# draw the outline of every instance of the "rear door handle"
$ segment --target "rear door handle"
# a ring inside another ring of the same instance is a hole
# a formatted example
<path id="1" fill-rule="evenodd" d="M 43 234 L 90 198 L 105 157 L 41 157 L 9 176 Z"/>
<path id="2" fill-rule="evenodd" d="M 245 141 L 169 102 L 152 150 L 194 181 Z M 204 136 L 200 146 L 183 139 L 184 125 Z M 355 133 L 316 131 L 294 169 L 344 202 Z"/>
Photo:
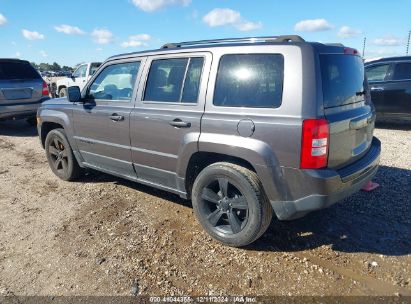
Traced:
<path id="1" fill-rule="evenodd" d="M 191 127 L 191 123 L 189 122 L 185 122 L 180 119 L 177 118 L 175 119 L 174 120 L 169 122 L 170 125 L 178 128 L 189 128 Z"/>
<path id="2" fill-rule="evenodd" d="M 384 88 L 382 87 L 371 87 L 370 90 L 373 91 L 384 91 Z"/>
<path id="3" fill-rule="evenodd" d="M 124 116 L 116 114 L 117 113 L 115 113 L 111 115 L 110 118 L 112 121 L 117 121 L 115 122 L 122 121 L 124 120 Z"/>

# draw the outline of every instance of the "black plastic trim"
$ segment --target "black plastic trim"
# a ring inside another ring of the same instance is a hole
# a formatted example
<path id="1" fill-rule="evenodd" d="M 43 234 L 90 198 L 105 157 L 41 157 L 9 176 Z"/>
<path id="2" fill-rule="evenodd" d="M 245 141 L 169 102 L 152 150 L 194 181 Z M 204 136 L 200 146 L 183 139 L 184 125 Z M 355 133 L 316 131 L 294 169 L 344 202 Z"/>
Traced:
<path id="1" fill-rule="evenodd" d="M 372 168 L 376 159 L 381 152 L 381 143 L 378 139 L 374 137 L 372 141 L 371 145 L 368 151 L 364 157 L 346 167 L 336 170 L 340 176 L 343 182 L 347 182 L 354 179 L 363 174 Z"/>

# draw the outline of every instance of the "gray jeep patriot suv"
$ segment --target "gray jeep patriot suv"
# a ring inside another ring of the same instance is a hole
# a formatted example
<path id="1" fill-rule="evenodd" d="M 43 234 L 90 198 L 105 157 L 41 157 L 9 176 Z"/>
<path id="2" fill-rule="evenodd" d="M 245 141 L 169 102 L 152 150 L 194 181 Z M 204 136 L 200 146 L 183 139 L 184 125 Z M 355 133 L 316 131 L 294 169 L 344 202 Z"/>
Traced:
<path id="1" fill-rule="evenodd" d="M 166 44 L 162 49 L 114 56 L 105 61 L 80 93 L 79 87 L 68 87 L 68 98 L 45 101 L 38 112 L 38 132 L 52 171 L 63 180 L 75 180 L 87 167 L 178 194 L 184 198 L 191 199 L 196 217 L 205 230 L 215 239 L 230 246 L 244 246 L 258 239 L 269 226 L 273 211 L 279 220 L 295 219 L 317 209 L 326 207 L 360 190 L 377 172 L 380 154 L 380 141 L 373 136 L 375 111 L 371 102 L 362 59 L 356 50 L 342 46 L 306 42 L 299 36 L 268 37 L 198 41 Z"/>

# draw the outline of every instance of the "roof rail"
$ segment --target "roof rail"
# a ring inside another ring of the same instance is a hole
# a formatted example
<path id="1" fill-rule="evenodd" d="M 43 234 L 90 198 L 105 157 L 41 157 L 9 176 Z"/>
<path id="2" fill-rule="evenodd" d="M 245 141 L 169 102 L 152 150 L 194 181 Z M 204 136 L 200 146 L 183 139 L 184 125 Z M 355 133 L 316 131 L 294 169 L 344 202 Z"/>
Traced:
<path id="1" fill-rule="evenodd" d="M 171 48 L 175 48 L 187 46 L 204 45 L 213 44 L 236 43 L 270 42 L 306 42 L 303 38 L 297 35 L 282 35 L 280 36 L 270 36 L 256 37 L 234 38 L 214 39 L 208 40 L 190 41 L 174 43 L 167 43 L 162 46 L 163 49 Z"/>

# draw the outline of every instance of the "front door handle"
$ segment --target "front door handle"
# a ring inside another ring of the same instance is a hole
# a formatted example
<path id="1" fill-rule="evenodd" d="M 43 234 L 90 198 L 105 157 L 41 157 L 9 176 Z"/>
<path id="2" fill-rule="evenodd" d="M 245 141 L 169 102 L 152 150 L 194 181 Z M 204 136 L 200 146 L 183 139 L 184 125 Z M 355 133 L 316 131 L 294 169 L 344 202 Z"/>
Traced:
<path id="1" fill-rule="evenodd" d="M 115 122 L 122 121 L 124 120 L 124 116 L 116 114 L 117 113 L 115 113 L 111 115 L 110 118 L 112 121 L 117 121 Z"/>
<path id="2" fill-rule="evenodd" d="M 373 91 L 384 91 L 384 88 L 382 87 L 371 87 L 370 90 Z"/>
<path id="3" fill-rule="evenodd" d="M 175 119 L 174 120 L 169 122 L 170 125 L 178 128 L 189 128 L 191 127 L 191 123 L 189 122 L 185 122 L 180 119 L 177 118 Z"/>

